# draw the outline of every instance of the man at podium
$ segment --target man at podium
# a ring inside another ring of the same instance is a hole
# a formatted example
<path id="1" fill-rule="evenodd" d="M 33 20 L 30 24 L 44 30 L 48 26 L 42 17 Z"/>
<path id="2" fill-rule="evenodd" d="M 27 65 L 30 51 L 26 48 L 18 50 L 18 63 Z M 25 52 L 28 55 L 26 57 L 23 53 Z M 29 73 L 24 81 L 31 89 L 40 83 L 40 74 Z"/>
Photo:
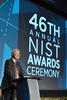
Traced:
<path id="1" fill-rule="evenodd" d="M 5 100 L 14 100 L 15 98 L 15 94 L 16 96 L 17 89 L 13 89 L 16 87 L 17 87 L 17 83 L 13 83 L 12 81 L 23 77 L 23 74 L 21 66 L 19 62 L 17 61 L 20 57 L 20 50 L 18 49 L 14 49 L 11 54 L 11 58 L 7 60 L 6 59 L 5 66 L 4 74 L 3 83 L 3 87 L 5 88 L 9 88 L 8 91 L 5 92 L 4 96 Z"/>

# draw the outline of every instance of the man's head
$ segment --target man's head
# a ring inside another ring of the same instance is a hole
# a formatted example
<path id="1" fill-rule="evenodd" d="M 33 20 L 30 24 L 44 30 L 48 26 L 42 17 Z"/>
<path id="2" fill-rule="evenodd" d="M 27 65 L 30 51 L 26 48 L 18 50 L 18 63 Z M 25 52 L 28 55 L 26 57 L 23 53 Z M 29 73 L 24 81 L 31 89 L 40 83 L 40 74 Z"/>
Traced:
<path id="1" fill-rule="evenodd" d="M 20 58 L 20 50 L 18 49 L 13 49 L 12 52 L 11 56 L 13 57 L 11 58 L 18 59 Z"/>

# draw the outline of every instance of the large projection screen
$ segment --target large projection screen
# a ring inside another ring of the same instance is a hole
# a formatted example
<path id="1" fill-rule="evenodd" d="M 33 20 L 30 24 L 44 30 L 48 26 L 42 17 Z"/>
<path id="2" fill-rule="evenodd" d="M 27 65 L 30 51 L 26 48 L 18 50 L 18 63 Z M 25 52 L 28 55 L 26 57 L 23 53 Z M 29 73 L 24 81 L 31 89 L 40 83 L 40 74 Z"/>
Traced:
<path id="1" fill-rule="evenodd" d="M 24 1 L 21 1 L 20 6 L 19 23 L 19 28 L 24 32 L 19 31 L 18 41 L 19 41 L 18 45 L 21 52 L 22 53 L 20 61 L 21 61 L 25 74 L 25 75 L 30 76 L 42 78 L 41 79 L 39 82 L 39 85 L 41 90 L 48 89 L 66 89 L 66 41 L 65 24 L 65 19 L 53 12 L 46 9 L 46 8 L 28 1 L 22 2 Z"/>
<path id="2" fill-rule="evenodd" d="M 39 83 L 40 90 L 60 90 L 67 89 L 67 68 L 66 69 L 67 64 L 67 60 L 66 46 L 67 42 L 66 27 L 66 20 L 61 16 L 56 13 L 49 10 L 44 7 L 41 6 L 28 0 L 8 0 L 4 0 L 0 6 L 0 48 L 0 87 L 1 85 L 4 74 L 4 65 L 7 58 L 8 60 L 11 56 L 12 49 L 17 48 L 21 49 L 20 50 L 21 56 L 19 60 L 19 63 L 20 61 L 22 67 L 22 71 L 23 71 L 25 76 L 30 76 L 38 78 L 40 78 Z M 5 13 L 4 11 L 5 9 Z"/>

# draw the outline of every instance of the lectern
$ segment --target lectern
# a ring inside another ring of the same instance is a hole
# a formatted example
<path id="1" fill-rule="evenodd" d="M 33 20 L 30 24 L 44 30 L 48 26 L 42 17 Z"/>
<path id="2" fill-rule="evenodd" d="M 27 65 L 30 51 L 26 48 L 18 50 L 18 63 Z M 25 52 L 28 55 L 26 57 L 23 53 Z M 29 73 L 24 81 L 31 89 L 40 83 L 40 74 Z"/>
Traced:
<path id="1" fill-rule="evenodd" d="M 3 100 L 2 95 L 2 89 L 0 87 L 0 100 Z"/>
<path id="2" fill-rule="evenodd" d="M 40 96 L 39 89 L 38 80 L 39 78 L 28 76 L 24 76 L 24 78 L 13 80 L 13 82 L 17 82 L 17 98 L 20 100 L 40 100 Z"/>

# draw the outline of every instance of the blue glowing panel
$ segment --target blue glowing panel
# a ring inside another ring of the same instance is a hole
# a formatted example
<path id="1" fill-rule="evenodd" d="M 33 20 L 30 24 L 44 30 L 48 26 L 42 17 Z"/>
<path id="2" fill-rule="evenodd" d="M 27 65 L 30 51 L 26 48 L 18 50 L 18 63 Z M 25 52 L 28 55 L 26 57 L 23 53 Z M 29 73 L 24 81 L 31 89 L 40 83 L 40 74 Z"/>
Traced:
<path id="1" fill-rule="evenodd" d="M 14 0 L 4 0 L 3 4 L 0 5 L 0 85 L 1 85 L 4 74 L 3 71 L 4 73 L 4 66 L 5 60 L 11 57 L 10 54 L 11 54 L 11 50 L 18 47 L 18 30 L 22 31 L 18 28 L 18 24 L 19 20 L 18 22 L 19 17 L 19 11 L 18 13 L 14 12 L 16 11 L 16 7 L 17 9 L 18 12 L 19 10 L 19 6 L 19 5 L 17 5 L 16 5 L 16 1 Z M 18 0 L 17 2 L 19 3 Z M 17 6 L 18 6 L 17 8 L 16 6 Z"/>
<path id="2" fill-rule="evenodd" d="M 19 0 L 15 0 L 14 3 L 13 10 L 13 14 L 19 14 Z"/>
<path id="3" fill-rule="evenodd" d="M 10 47 L 8 47 L 8 46 L 5 42 L 4 46 L 3 57 L 2 68 L 0 72 L 0 78 L 1 76 L 0 81 L 0 87 L 2 82 L 2 81 L 4 74 L 4 67 L 5 61 L 11 57 L 11 51 L 12 51 Z"/>

